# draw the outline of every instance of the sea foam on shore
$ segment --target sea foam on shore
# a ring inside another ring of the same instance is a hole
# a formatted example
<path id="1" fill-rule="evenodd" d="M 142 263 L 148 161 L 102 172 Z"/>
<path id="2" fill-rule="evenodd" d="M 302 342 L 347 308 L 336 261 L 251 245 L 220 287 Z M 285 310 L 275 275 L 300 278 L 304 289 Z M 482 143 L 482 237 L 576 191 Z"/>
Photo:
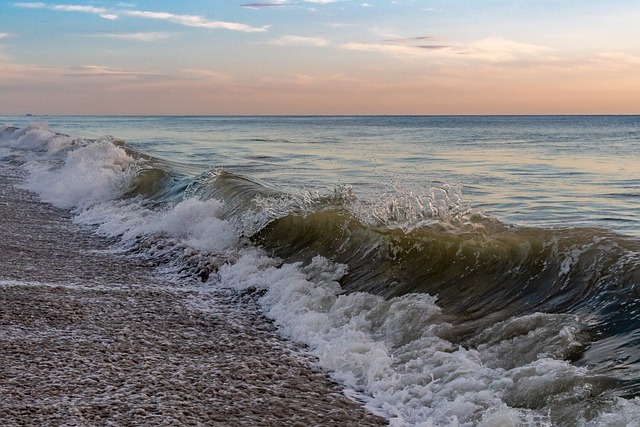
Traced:
<path id="1" fill-rule="evenodd" d="M 159 277 L 147 262 L 114 254 L 103 240 L 72 223 L 68 213 L 37 201 L 35 195 L 15 187 L 21 174 L 16 167 L 0 162 L 0 266 L 0 352 L 2 359 L 0 366 L 0 423 L 4 426 L 35 425 L 182 425 L 198 424 L 227 426 L 284 425 L 386 425 L 387 421 L 372 414 L 342 393 L 342 388 L 328 380 L 301 348 L 285 341 L 277 335 L 271 323 L 261 315 L 251 296 L 224 291 L 203 290 L 198 281 L 175 283 Z"/>

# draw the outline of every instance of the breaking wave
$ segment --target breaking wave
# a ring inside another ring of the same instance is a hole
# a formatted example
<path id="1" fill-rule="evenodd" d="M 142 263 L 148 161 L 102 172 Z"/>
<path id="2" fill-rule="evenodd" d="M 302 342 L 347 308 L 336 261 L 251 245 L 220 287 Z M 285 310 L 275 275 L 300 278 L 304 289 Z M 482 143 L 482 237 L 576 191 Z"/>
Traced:
<path id="1" fill-rule="evenodd" d="M 388 192 L 366 200 L 359 198 L 349 186 L 339 185 L 329 195 L 302 188 L 297 194 L 286 193 L 262 181 L 221 169 L 204 169 L 147 156 L 111 136 L 91 141 L 54 133 L 45 125 L 35 124 L 22 128 L 0 127 L 0 160 L 21 163 L 29 174 L 23 186 L 38 193 L 43 200 L 74 213 L 76 220 L 113 239 L 116 249 L 146 258 L 177 280 L 200 280 L 204 286 L 232 288 L 254 296 L 284 336 L 305 344 L 324 369 L 367 402 L 367 406 L 386 415 L 392 425 L 440 426 L 599 425 L 630 425 L 640 418 L 640 328 L 640 240 L 601 229 L 519 227 L 501 222 L 466 203 L 460 187 L 442 183 L 421 190 L 393 184 Z"/>

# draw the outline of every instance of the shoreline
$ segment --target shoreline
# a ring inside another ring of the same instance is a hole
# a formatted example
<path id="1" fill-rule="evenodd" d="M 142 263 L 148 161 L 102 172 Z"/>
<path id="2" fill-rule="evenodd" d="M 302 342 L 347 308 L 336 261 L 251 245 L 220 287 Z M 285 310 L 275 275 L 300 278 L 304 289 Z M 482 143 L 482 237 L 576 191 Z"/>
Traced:
<path id="1" fill-rule="evenodd" d="M 330 380 L 298 346 L 283 339 L 250 298 L 227 291 L 176 285 L 154 275 L 152 267 L 139 260 L 122 257 L 109 252 L 105 241 L 72 222 L 68 213 L 38 201 L 34 194 L 14 187 L 19 181 L 20 169 L 0 160 L 0 305 L 0 354 L 4 355 L 0 369 L 0 420 L 3 425 L 172 425 L 277 426 L 340 425 L 381 426 L 389 423 L 345 395 L 341 386 Z"/>

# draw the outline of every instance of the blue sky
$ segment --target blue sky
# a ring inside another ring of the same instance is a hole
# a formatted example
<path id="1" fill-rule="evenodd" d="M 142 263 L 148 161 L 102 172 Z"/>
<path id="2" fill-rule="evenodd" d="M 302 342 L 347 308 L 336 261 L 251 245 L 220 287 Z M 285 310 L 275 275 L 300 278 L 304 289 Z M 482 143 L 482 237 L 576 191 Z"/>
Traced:
<path id="1" fill-rule="evenodd" d="M 3 2 L 0 6 L 0 114 L 183 114 L 481 114 L 640 113 L 640 3 L 628 1 L 422 1 L 276 0 L 260 2 L 240 1 L 155 1 L 81 1 Z"/>

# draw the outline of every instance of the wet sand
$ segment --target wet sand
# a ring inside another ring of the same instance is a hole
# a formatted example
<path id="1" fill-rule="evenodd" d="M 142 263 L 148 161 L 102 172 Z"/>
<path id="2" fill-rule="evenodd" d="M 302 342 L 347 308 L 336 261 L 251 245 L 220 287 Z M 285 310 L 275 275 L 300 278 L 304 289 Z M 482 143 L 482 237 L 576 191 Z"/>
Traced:
<path id="1" fill-rule="evenodd" d="M 388 423 L 344 395 L 341 387 L 330 380 L 299 347 L 280 338 L 271 323 L 261 315 L 251 296 L 201 288 L 196 285 L 179 287 L 154 274 L 153 266 L 109 252 L 107 243 L 71 221 L 69 213 L 39 202 L 33 194 L 16 188 L 18 168 L 0 162 L 0 426 L 62 425 L 85 426 L 197 426 L 380 426 Z"/>

